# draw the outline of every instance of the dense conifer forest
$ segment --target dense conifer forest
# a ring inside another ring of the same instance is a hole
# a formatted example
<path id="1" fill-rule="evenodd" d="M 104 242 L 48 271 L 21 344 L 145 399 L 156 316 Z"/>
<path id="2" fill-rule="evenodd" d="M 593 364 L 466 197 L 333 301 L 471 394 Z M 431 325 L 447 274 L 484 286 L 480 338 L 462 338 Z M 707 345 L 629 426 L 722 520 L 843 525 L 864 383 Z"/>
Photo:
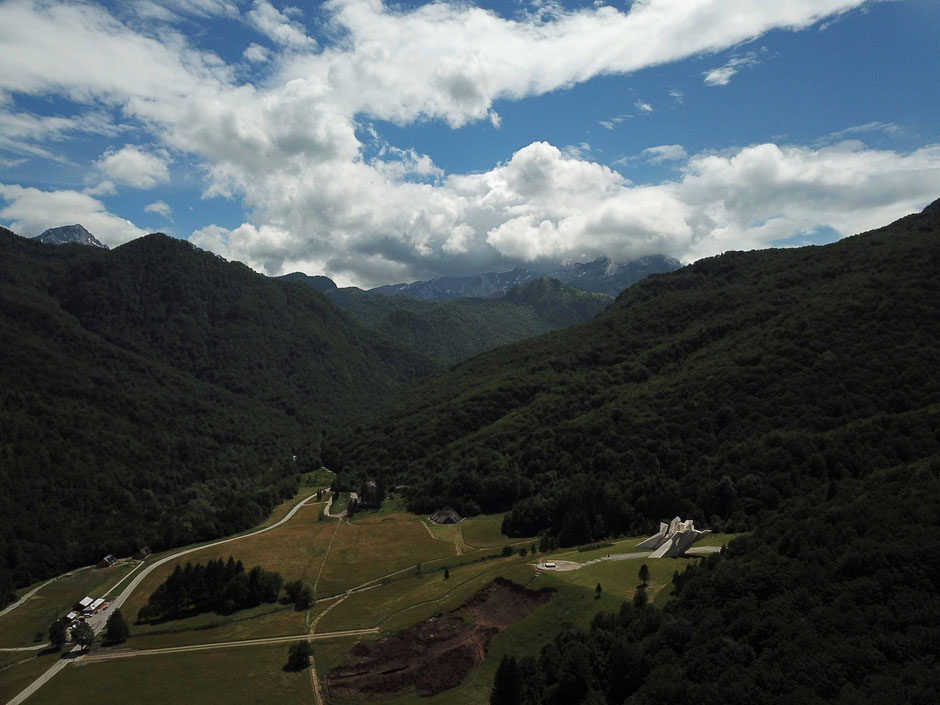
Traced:
<path id="1" fill-rule="evenodd" d="M 324 462 L 347 478 L 384 476 L 409 485 L 409 508 L 424 513 L 449 504 L 463 514 L 509 510 L 503 529 L 511 535 L 547 534 L 562 545 L 585 543 L 611 535 L 643 532 L 676 513 L 713 529 L 738 531 L 754 528 L 761 513 L 827 484 L 940 454 L 940 382 L 934 370 L 940 355 L 940 297 L 940 204 L 886 227 L 822 247 L 725 253 L 668 274 L 651 276 L 622 293 L 611 307 L 589 323 L 492 351 L 428 379 L 371 422 L 356 421 L 324 442 Z"/>
<path id="2" fill-rule="evenodd" d="M 139 610 L 138 622 L 148 621 L 155 622 L 211 611 L 226 614 L 266 602 L 275 602 L 285 581 L 277 571 L 268 571 L 257 565 L 246 571 L 242 562 L 230 556 L 226 562 L 222 559 L 210 560 L 207 564 L 186 562 L 185 568 L 178 563 L 172 574 L 152 592 L 146 605 Z"/>
<path id="3" fill-rule="evenodd" d="M 318 466 L 317 445 L 326 426 L 358 414 L 433 368 L 434 362 L 385 337 L 362 328 L 308 286 L 275 281 L 164 235 L 150 235 L 109 252 L 75 245 L 49 246 L 2 231 L 0 242 L 0 487 L 0 603 L 9 599 L 12 589 L 99 560 L 105 554 L 128 555 L 144 544 L 159 549 L 239 531 L 261 520 L 275 504 L 296 491 L 299 472 Z"/>

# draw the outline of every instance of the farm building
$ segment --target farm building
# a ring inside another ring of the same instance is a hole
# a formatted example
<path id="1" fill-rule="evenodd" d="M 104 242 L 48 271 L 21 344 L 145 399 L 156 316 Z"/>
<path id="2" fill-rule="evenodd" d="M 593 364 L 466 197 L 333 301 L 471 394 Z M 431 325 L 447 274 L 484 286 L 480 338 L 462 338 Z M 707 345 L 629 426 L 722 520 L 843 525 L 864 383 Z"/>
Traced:
<path id="1" fill-rule="evenodd" d="M 98 563 L 96 567 L 100 569 L 109 567 L 115 563 L 117 559 L 114 555 L 108 554 Z"/>
<path id="2" fill-rule="evenodd" d="M 429 518 L 432 522 L 439 524 L 458 524 L 463 520 L 458 513 L 450 507 L 445 507 L 434 512 Z"/>
<path id="3" fill-rule="evenodd" d="M 82 612 L 90 607 L 90 606 L 94 601 L 93 597 L 87 596 L 78 601 L 74 606 L 73 609 L 78 612 Z"/>
<path id="4" fill-rule="evenodd" d="M 132 557 L 137 560 L 144 560 L 153 553 L 149 546 L 143 546 L 135 553 L 134 553 Z"/>

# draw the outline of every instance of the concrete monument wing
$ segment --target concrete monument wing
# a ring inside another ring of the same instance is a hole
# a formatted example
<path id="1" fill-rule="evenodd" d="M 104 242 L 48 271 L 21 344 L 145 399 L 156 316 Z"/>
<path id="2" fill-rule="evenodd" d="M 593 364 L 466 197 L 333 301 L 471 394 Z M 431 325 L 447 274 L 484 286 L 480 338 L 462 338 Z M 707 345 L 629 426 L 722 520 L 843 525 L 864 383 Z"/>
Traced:
<path id="1" fill-rule="evenodd" d="M 653 536 L 637 544 L 636 548 L 653 550 L 649 558 L 660 558 L 682 556 L 695 543 L 712 531 L 695 529 L 692 520 L 683 521 L 677 516 L 669 524 L 661 523 L 659 532 Z"/>

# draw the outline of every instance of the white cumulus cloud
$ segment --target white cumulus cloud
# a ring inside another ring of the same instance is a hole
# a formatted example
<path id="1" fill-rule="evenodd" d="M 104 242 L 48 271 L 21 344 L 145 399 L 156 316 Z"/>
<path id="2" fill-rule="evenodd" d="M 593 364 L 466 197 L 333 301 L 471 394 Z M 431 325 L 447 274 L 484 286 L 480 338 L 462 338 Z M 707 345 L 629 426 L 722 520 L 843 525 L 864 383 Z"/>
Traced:
<path id="1" fill-rule="evenodd" d="M 648 158 L 673 159 L 680 176 L 660 184 L 634 185 L 617 172 L 570 150 L 537 141 L 478 174 L 449 174 L 407 145 L 367 153 L 359 129 L 373 119 L 403 125 L 432 119 L 456 127 L 481 119 L 500 124 L 493 104 L 552 92 L 606 74 L 623 74 L 686 58 L 730 49 L 772 30 L 798 30 L 864 4 L 864 0 L 791 0 L 769 3 L 752 0 L 644 0 L 623 9 L 600 5 L 568 10 L 554 4 L 509 19 L 467 3 L 431 2 L 411 8 L 372 0 L 329 0 L 320 12 L 330 44 L 316 46 L 297 12 L 259 0 L 237 17 L 270 39 L 274 47 L 262 81 L 244 81 L 244 61 L 230 66 L 214 53 L 200 49 L 172 23 L 136 25 L 99 4 L 6 0 L 0 7 L 0 95 L 56 96 L 88 110 L 106 108 L 143 132 L 156 148 L 127 147 L 104 154 L 97 164 L 111 182 L 147 189 L 168 179 L 170 152 L 199 164 L 205 195 L 232 198 L 244 207 L 249 222 L 231 230 L 210 225 L 193 233 L 192 242 L 270 273 L 314 265 L 344 281 L 367 284 L 506 266 L 546 258 L 584 258 L 606 253 L 616 259 L 660 252 L 686 258 L 772 241 L 780 231 L 828 224 L 845 234 L 886 222 L 937 194 L 935 146 L 907 154 L 844 146 L 820 149 L 763 144 L 692 157 L 650 152 Z M 235 5 L 221 0 L 176 0 L 168 5 L 177 14 L 227 16 Z M 114 218 L 91 194 L 61 191 L 89 211 Z M 856 177 L 857 199 L 825 173 L 828 167 Z M 244 59 L 260 59 L 263 52 L 247 48 Z M 651 104 L 639 100 L 637 110 L 651 111 Z M 40 148 L 49 149 L 50 131 Z"/>
<path id="2" fill-rule="evenodd" d="M 168 204 L 161 200 L 158 200 L 143 207 L 145 212 L 155 213 L 164 217 L 164 218 L 171 219 L 172 209 Z"/>
<path id="3" fill-rule="evenodd" d="M 126 184 L 135 188 L 148 189 L 161 183 L 169 181 L 169 156 L 165 151 L 149 152 L 132 145 L 127 145 L 119 150 L 105 152 L 96 164 L 101 171 L 114 182 Z"/>
<path id="4" fill-rule="evenodd" d="M 36 236 L 48 228 L 79 222 L 102 242 L 112 247 L 147 234 L 131 222 L 109 212 L 102 203 L 88 194 L 72 190 L 45 191 L 38 189 L 0 183 L 0 201 L 7 204 L 0 208 L 0 217 L 9 224 L 11 230 L 25 236 Z"/>
<path id="5" fill-rule="evenodd" d="M 642 154 L 650 163 L 657 164 L 669 161 L 677 161 L 685 159 L 688 155 L 685 149 L 682 145 L 675 144 L 671 145 L 661 145 L 643 149 Z"/>

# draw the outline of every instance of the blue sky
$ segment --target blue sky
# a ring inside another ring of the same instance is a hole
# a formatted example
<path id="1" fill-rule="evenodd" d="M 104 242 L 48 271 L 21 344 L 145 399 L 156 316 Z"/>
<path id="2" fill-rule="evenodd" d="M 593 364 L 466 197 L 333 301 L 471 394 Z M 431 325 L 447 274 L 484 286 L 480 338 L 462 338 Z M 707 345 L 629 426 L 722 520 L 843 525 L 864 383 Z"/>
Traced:
<path id="1" fill-rule="evenodd" d="M 285 3 L 262 0 L 137 0 L 115 4 L 4 0 L 0 5 L 0 223 L 30 237 L 56 225 L 80 222 L 111 247 L 158 229 L 272 275 L 294 270 L 329 274 L 342 284 L 371 285 L 606 255 L 618 261 L 660 252 L 688 261 L 724 251 L 828 241 L 886 223 L 940 196 L 940 53 L 940 3 L 845 0 L 650 0 L 634 3 L 383 3 L 373 0 Z"/>

